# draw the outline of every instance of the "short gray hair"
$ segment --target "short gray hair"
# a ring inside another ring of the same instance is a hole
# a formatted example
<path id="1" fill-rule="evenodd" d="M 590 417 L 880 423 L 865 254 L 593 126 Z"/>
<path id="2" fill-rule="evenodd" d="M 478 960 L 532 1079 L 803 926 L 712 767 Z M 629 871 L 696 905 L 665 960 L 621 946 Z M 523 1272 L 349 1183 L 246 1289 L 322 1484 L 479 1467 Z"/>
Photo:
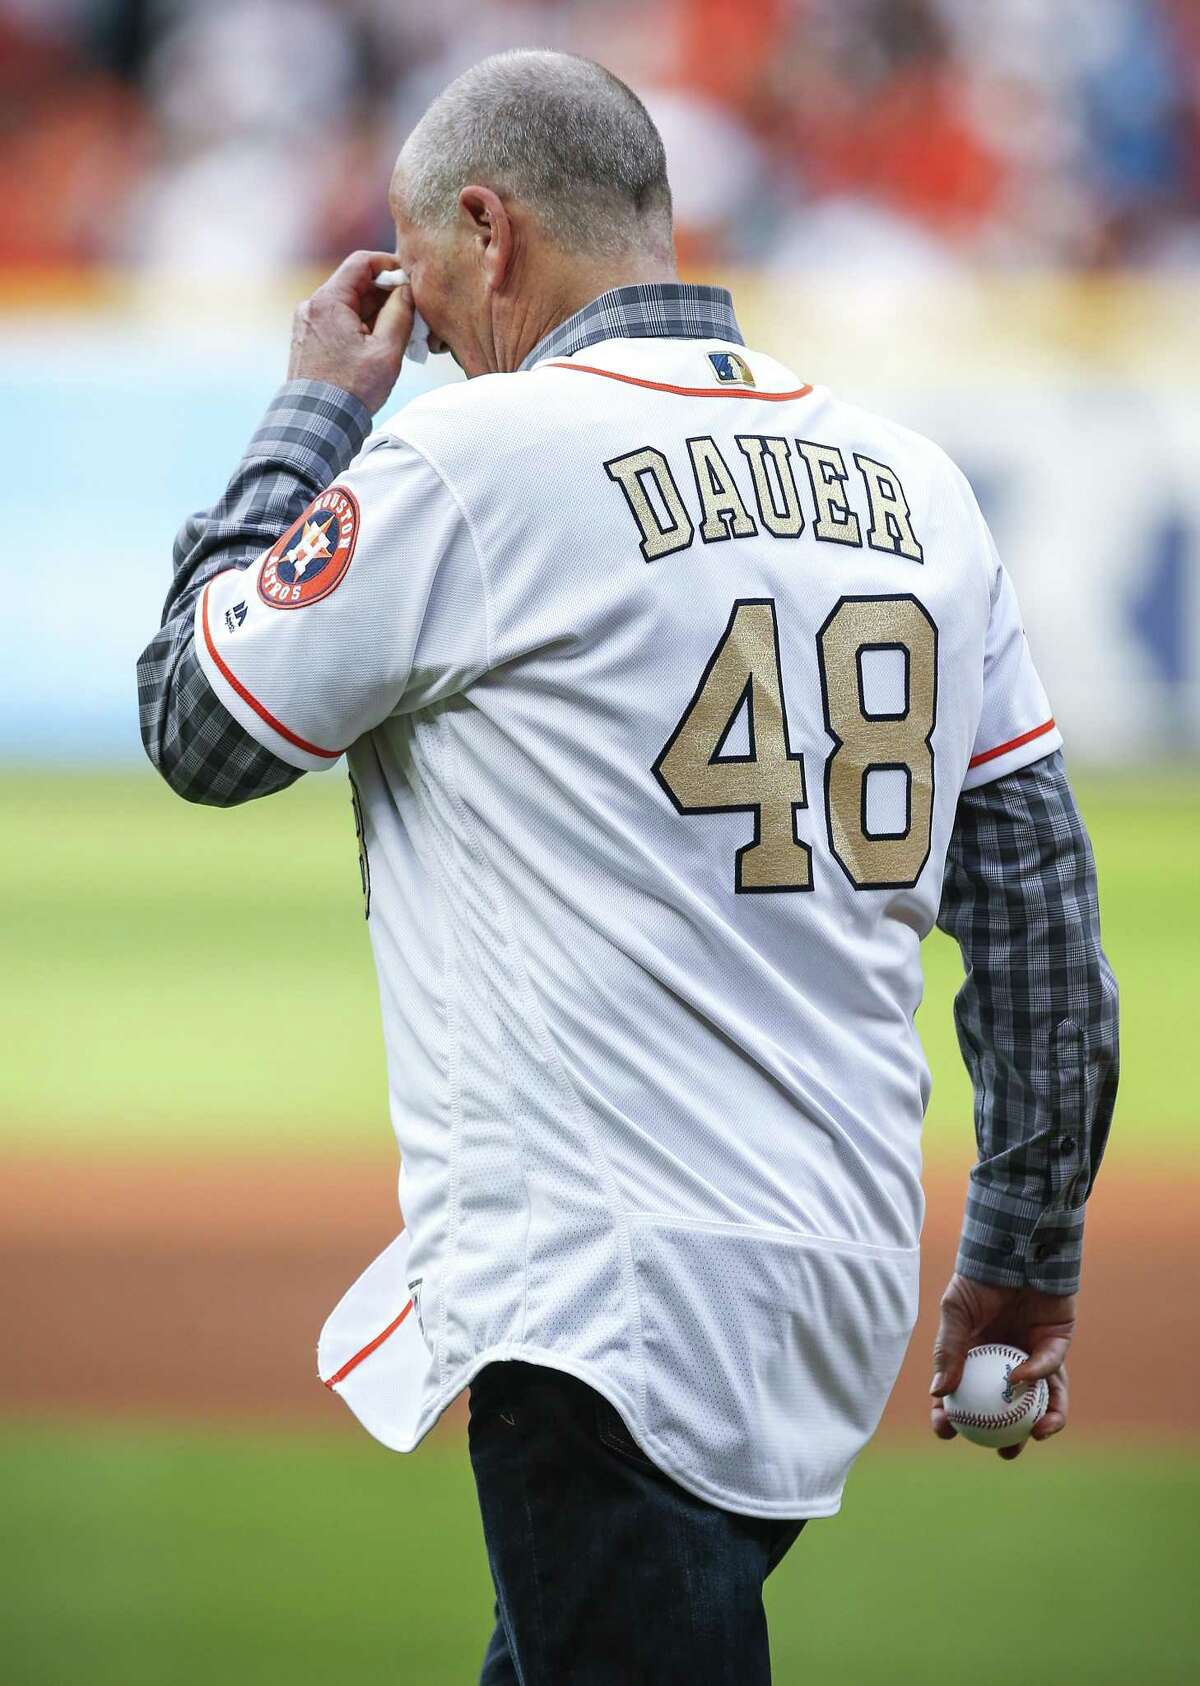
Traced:
<path id="1" fill-rule="evenodd" d="M 627 85 L 592 60 L 556 52 L 521 50 L 490 56 L 460 76 L 433 102 L 407 140 L 399 159 L 406 213 L 418 226 L 443 227 L 453 221 L 461 188 L 474 183 L 529 204 L 553 242 L 572 252 L 611 256 L 648 248 L 671 252 L 671 198 L 661 137 L 644 105 Z"/>

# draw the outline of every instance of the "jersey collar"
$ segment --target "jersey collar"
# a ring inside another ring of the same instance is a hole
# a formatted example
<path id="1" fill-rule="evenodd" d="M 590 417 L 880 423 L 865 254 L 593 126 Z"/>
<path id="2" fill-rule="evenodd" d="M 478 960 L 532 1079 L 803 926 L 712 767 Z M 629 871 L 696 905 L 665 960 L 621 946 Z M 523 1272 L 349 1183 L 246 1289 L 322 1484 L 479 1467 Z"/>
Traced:
<path id="1" fill-rule="evenodd" d="M 708 285 L 668 282 L 627 285 L 606 291 L 556 327 L 537 344 L 519 366 L 525 371 L 547 358 L 569 356 L 610 338 L 698 338 L 745 344 L 734 313 L 731 295 L 726 289 Z"/>

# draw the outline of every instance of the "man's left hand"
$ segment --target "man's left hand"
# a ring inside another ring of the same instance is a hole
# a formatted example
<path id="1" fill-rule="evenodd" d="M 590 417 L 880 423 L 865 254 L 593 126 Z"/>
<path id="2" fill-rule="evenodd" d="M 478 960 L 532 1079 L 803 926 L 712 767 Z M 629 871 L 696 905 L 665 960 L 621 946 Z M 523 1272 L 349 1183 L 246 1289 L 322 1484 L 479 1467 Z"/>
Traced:
<path id="1" fill-rule="evenodd" d="M 940 1401 L 960 1384 L 967 1350 L 984 1343 L 1006 1343 L 1029 1353 L 1028 1359 L 1013 1369 L 1010 1380 L 1019 1383 L 1046 1379 L 1049 1390 L 1049 1406 L 1032 1431 L 1031 1439 L 1046 1440 L 1066 1427 L 1068 1404 L 1066 1355 L 1075 1331 L 1077 1304 L 1076 1295 L 1054 1295 L 1027 1288 L 999 1287 L 956 1274 L 951 1279 L 941 1300 L 941 1320 L 934 1348 L 931 1425 L 938 1438 L 950 1440 L 956 1433 Z M 1009 1461 L 1020 1454 L 1024 1443 L 1001 1449 L 998 1456 Z"/>

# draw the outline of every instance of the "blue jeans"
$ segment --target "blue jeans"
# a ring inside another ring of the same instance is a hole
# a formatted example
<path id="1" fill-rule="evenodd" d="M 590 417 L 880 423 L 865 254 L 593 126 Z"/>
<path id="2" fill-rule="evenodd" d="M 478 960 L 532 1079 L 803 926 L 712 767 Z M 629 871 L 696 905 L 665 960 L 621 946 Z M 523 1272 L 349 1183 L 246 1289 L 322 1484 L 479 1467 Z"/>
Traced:
<path id="1" fill-rule="evenodd" d="M 633 1441 L 620 1415 L 600 1395 L 573 1377 L 539 1366 L 509 1361 L 486 1366 L 471 1385 L 469 1441 L 487 1549 L 496 1592 L 496 1627 L 484 1660 L 480 1686 L 765 1686 L 771 1681 L 767 1629 L 762 1600 L 762 1584 L 796 1539 L 804 1522 L 751 1518 L 724 1511 L 685 1491 L 655 1467 Z"/>

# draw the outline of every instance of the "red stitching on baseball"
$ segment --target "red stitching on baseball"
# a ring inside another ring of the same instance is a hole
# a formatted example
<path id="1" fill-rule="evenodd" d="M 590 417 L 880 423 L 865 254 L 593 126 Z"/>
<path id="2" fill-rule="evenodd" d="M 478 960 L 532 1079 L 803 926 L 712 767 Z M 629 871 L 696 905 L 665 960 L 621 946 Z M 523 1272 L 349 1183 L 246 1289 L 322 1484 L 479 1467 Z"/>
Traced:
<path id="1" fill-rule="evenodd" d="M 997 1429 L 1015 1425 L 1028 1416 L 1031 1404 L 1037 1405 L 1044 1379 L 1039 1377 L 1035 1382 L 1021 1384 L 1028 1390 L 1020 1404 L 1011 1406 L 1005 1412 L 985 1413 L 946 1409 L 946 1416 L 951 1425 L 987 1429 Z M 968 1357 L 995 1356 L 1016 1359 L 1019 1364 L 1026 1361 L 1019 1349 L 1002 1344 L 993 1343 L 972 1349 Z"/>
<path id="2" fill-rule="evenodd" d="M 1028 1413 L 1029 1400 L 1020 1407 L 1012 1407 L 1007 1412 L 988 1415 L 970 1412 L 947 1412 L 947 1418 L 955 1426 L 967 1426 L 990 1429 L 1011 1426 L 1022 1420 Z M 1032 1394 L 1036 1403 L 1037 1389 L 1034 1383 Z"/>

